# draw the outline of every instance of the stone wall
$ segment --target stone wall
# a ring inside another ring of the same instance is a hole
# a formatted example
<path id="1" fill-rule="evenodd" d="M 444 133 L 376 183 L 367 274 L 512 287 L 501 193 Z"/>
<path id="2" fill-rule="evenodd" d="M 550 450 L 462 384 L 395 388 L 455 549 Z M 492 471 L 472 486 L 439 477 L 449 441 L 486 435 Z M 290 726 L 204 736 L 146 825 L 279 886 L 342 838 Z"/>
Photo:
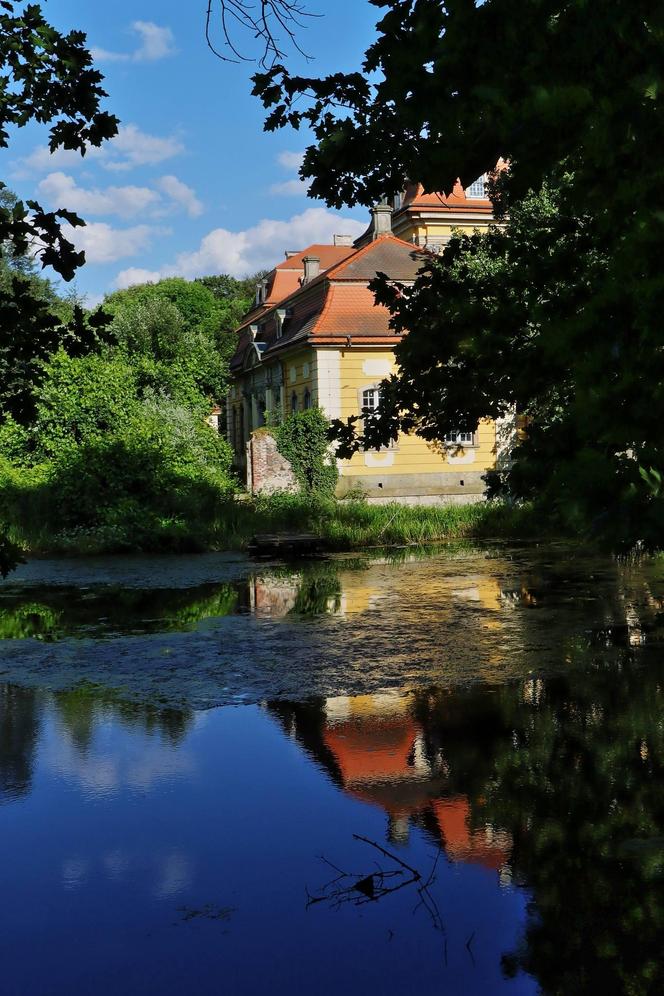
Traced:
<path id="1" fill-rule="evenodd" d="M 275 438 L 268 429 L 262 428 L 253 432 L 247 443 L 247 490 L 253 494 L 269 494 L 280 491 L 296 492 L 300 489 L 289 461 L 279 453 Z"/>

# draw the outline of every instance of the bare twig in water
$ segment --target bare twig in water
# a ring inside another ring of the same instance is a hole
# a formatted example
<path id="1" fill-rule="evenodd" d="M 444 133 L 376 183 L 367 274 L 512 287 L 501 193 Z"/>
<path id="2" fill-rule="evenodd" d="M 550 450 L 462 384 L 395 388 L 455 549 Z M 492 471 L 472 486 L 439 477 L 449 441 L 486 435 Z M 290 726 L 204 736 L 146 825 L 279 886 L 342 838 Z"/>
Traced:
<path id="1" fill-rule="evenodd" d="M 184 907 L 179 907 L 178 912 L 182 914 L 181 918 L 182 922 L 189 922 L 195 919 L 202 919 L 222 921 L 228 921 L 236 910 L 234 907 L 220 907 L 210 903 L 200 908 Z"/>
<path id="2" fill-rule="evenodd" d="M 433 896 L 429 890 L 434 881 L 440 854 L 438 849 L 427 879 L 423 881 L 421 873 L 398 856 L 373 840 L 354 833 L 353 838 L 370 846 L 398 867 L 386 869 L 376 862 L 376 870 L 362 873 L 354 873 L 344 870 L 322 855 L 320 859 L 338 874 L 313 895 L 306 888 L 307 908 L 324 902 L 335 911 L 346 905 L 359 907 L 378 901 L 405 888 L 414 887 L 418 896 L 418 901 L 413 911 L 414 915 L 420 907 L 424 908 L 431 920 L 434 929 L 443 935 L 445 963 L 447 965 L 447 945 L 446 932 L 439 909 Z M 391 941 L 393 934 L 391 930 L 388 935 Z"/>

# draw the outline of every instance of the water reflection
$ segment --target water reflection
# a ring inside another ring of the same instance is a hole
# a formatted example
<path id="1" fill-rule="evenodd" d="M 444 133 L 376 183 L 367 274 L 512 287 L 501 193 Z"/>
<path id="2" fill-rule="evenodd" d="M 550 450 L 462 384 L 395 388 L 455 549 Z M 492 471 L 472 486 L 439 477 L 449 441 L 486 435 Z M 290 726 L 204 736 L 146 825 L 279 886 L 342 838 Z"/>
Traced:
<path id="1" fill-rule="evenodd" d="M 521 945 L 504 953 L 503 968 L 507 978 L 524 971 L 536 977 L 545 993 L 602 992 L 650 993 L 664 989 L 661 943 L 664 936 L 664 687 L 664 661 L 652 657 L 645 668 L 635 650 L 622 650 L 617 663 L 584 647 L 568 674 L 527 680 L 514 685 L 458 691 L 430 689 L 406 695 L 333 698 L 305 704 L 270 703 L 266 709 L 344 791 L 385 813 L 386 840 L 405 846 L 415 827 L 440 844 L 451 863 L 478 865 L 495 874 L 498 888 L 517 882 L 532 893 L 529 921 Z"/>
<path id="2" fill-rule="evenodd" d="M 7 859 L 0 872 L 6 910 L 0 934 L 0 954 L 11 976 L 9 991 L 93 991 L 98 965 L 126 950 L 121 975 L 125 992 L 215 992 L 223 976 L 232 992 L 290 991 L 297 983 L 317 992 L 412 991 L 412 987 L 453 992 L 652 993 L 664 991 L 661 945 L 664 929 L 664 658 L 661 653 L 664 577 L 660 564 L 624 565 L 554 553 L 490 550 L 445 558 L 324 562 L 304 567 L 251 569 L 239 579 L 194 588 L 139 591 L 115 608 L 103 602 L 101 588 L 80 593 L 69 609 L 63 590 L 42 595 L 59 606 L 62 633 L 81 623 L 114 626 L 197 627 L 210 611 L 220 627 L 200 627 L 200 641 L 108 638 L 105 682 L 92 682 L 88 641 L 41 645 L 30 689 L 14 682 L 0 685 L 0 800 Z M 443 854 L 435 898 L 451 937 L 448 965 L 404 892 L 363 908 L 363 915 L 305 907 L 304 888 L 321 882 L 320 853 L 354 871 L 359 857 L 352 833 L 365 834 L 425 872 L 439 848 Z M 214 925 L 195 911 L 234 908 L 228 947 L 201 930 Z M 201 686 L 212 701 L 246 692 L 262 706 L 195 712 Z M 83 663 L 86 680 L 57 688 L 67 655 Z M 32 957 L 35 933 L 48 948 L 43 974 Z M 143 672 L 150 676 L 149 694 L 131 679 Z M 196 913 L 178 935 L 181 908 Z M 117 992 L 118 975 L 99 991 Z M 68 971 L 84 973 L 70 990 Z M 474 934 L 473 962 L 464 944 Z"/>
<path id="3" fill-rule="evenodd" d="M 283 733 L 279 744 L 247 710 L 221 710 L 200 718 L 189 711 L 142 706 L 92 686 L 66 695 L 1 687 L 0 798 L 9 806 L 30 793 L 36 770 L 56 778 L 91 804 L 104 800 L 111 833 L 100 823 L 83 839 L 66 840 L 59 858 L 59 880 L 66 893 L 85 894 L 92 903 L 101 877 L 141 902 L 238 905 L 252 901 L 299 917 L 307 865 L 323 847 L 331 859 L 347 851 L 351 832 L 365 832 L 422 869 L 441 846 L 451 874 L 461 875 L 467 897 L 461 900 L 447 877 L 436 897 L 446 924 L 461 916 L 469 935 L 482 915 L 497 916 L 496 895 L 524 889 L 530 906 L 525 928 L 518 917 L 512 924 L 513 940 L 502 938 L 500 954 L 502 980 L 535 978 L 544 993 L 659 992 L 664 981 L 660 952 L 664 926 L 664 725 L 664 662 L 641 645 L 607 649 L 587 642 L 575 649 L 567 671 L 497 686 L 323 697 L 305 702 L 270 701 L 262 709 Z M 160 801 L 152 836 L 142 837 L 124 799 L 136 796 Z M 328 934 L 335 945 L 351 944 L 348 932 L 359 928 L 343 918 L 335 923 L 309 919 L 306 930 Z M 233 897 L 200 888 L 211 874 L 222 882 L 234 863 L 240 867 Z M 418 938 L 423 922 L 395 919 L 392 906 L 379 922 Z M 315 780 L 285 748 L 292 744 L 317 767 Z M 322 789 L 325 781 L 355 808 L 347 812 Z M 316 828 L 302 829 L 304 796 Z M 481 912 L 472 874 L 484 875 Z M 271 812 L 268 846 L 259 813 Z M 77 808 L 59 789 L 56 806 Z M 135 881 L 146 879 L 145 900 L 136 894 Z M 486 941 L 488 923 L 480 933 L 478 958 Z M 231 732 L 221 735 L 229 713 L 234 716 Z M 219 799 L 224 817 L 209 820 Z M 283 897 L 283 881 L 300 883 Z M 266 849 L 263 858 L 254 848 L 261 839 Z"/>
<path id="4" fill-rule="evenodd" d="M 5 801 L 14 800 L 29 793 L 31 785 L 34 765 L 34 755 L 37 739 L 40 711 L 38 693 L 32 689 L 26 689 L 3 683 L 0 687 L 0 804 Z"/>

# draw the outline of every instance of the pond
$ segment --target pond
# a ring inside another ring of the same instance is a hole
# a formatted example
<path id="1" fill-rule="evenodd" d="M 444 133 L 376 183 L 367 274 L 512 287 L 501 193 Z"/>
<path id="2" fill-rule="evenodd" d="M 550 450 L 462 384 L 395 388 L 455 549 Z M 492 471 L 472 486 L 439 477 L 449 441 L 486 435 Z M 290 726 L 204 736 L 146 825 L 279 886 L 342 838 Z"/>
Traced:
<path id="1" fill-rule="evenodd" d="M 621 564 L 560 547 L 458 546 L 378 553 L 294 565 L 249 563 L 239 557 L 135 558 L 30 563 L 0 587 L 0 823 L 2 834 L 0 941 L 4 994 L 141 993 L 413 993 L 655 993 L 664 991 L 661 951 L 664 938 L 664 563 Z"/>

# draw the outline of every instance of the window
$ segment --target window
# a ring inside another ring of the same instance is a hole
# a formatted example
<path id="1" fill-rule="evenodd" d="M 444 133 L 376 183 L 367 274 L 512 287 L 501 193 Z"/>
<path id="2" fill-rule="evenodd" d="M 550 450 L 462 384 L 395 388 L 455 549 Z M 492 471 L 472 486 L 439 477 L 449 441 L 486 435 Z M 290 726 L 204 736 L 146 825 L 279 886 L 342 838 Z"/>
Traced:
<path id="1" fill-rule="evenodd" d="M 364 419 L 364 429 L 366 430 L 369 421 L 374 418 L 380 402 L 380 390 L 376 386 L 362 391 L 361 400 L 361 413 Z M 364 446 L 365 452 L 374 448 Z"/>
<path id="2" fill-rule="evenodd" d="M 473 182 L 466 190 L 466 197 L 472 199 L 486 199 L 486 174 L 483 174 Z"/>
<path id="3" fill-rule="evenodd" d="M 456 431 L 445 433 L 444 442 L 449 445 L 455 445 L 459 446 L 468 445 L 474 445 L 474 432 Z"/>
<path id="4" fill-rule="evenodd" d="M 370 388 L 362 391 L 362 414 L 366 416 L 371 416 L 377 410 L 380 399 L 380 392 L 378 388 Z"/>
<path id="5" fill-rule="evenodd" d="M 296 392 L 293 392 L 291 396 L 291 412 L 293 413 L 297 412 L 298 408 L 298 398 Z"/>
<path id="6" fill-rule="evenodd" d="M 312 403 L 311 394 L 307 387 L 304 394 L 304 409 L 307 410 L 312 407 Z"/>

